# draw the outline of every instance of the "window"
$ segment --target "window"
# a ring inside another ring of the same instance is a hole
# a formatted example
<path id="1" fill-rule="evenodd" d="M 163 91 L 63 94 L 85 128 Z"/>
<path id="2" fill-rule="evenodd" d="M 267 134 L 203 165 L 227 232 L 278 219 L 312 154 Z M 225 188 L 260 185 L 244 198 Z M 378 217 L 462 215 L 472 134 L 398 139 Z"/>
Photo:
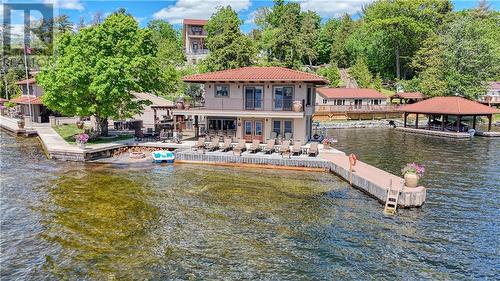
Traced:
<path id="1" fill-rule="evenodd" d="M 252 121 L 245 121 L 245 135 L 252 135 Z"/>
<path id="2" fill-rule="evenodd" d="M 262 87 L 246 87 L 245 90 L 245 109 L 262 109 L 263 107 L 263 96 L 262 91 L 263 93 Z"/>
<path id="3" fill-rule="evenodd" d="M 327 99 L 323 99 L 323 104 L 327 104 L 328 99 L 327 101 Z"/>
<path id="4" fill-rule="evenodd" d="M 201 26 L 192 26 L 191 29 L 192 34 L 197 35 L 195 34 L 200 35 L 202 34 L 202 30 L 203 30 Z"/>
<path id="5" fill-rule="evenodd" d="M 284 136 L 285 133 L 293 133 L 293 121 L 291 120 L 273 120 L 273 127 L 272 131 L 274 132 L 278 135 Z"/>
<path id="6" fill-rule="evenodd" d="M 262 121 L 255 121 L 255 136 L 262 136 Z"/>
<path id="7" fill-rule="evenodd" d="M 289 86 L 285 86 L 281 87 L 275 87 L 274 90 L 274 109 L 277 110 L 291 110 L 292 108 L 293 96 L 293 87 Z"/>
<path id="8" fill-rule="evenodd" d="M 216 85 L 215 88 L 215 97 L 228 97 L 229 95 L 229 86 L 227 85 Z"/>
<path id="9" fill-rule="evenodd" d="M 313 88 L 309 87 L 307 89 L 307 93 L 306 106 L 310 106 L 312 102 Z"/>
<path id="10" fill-rule="evenodd" d="M 274 120 L 273 123 L 273 132 L 274 132 L 278 135 L 282 134 L 281 133 L 281 121 L 277 120 Z"/>
<path id="11" fill-rule="evenodd" d="M 212 130 L 236 130 L 236 120 L 234 119 L 209 119 L 209 121 L 208 128 Z"/>

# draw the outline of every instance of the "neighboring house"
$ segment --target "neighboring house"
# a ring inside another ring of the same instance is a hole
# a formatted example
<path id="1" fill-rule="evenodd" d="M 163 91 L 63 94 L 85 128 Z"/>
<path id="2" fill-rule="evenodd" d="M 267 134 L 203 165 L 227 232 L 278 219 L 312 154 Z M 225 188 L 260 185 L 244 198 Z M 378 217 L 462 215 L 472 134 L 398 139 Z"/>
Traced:
<path id="1" fill-rule="evenodd" d="M 189 64 L 196 64 L 202 59 L 206 57 L 208 53 L 208 50 L 205 44 L 207 33 L 204 27 L 208 21 L 199 19 L 183 19 L 183 44 L 185 51 L 187 62 Z"/>
<path id="2" fill-rule="evenodd" d="M 136 114 L 131 118 L 143 120 L 143 126 L 147 128 L 154 128 L 156 123 L 160 121 L 166 120 L 170 120 L 172 116 L 171 112 L 175 105 L 172 101 L 167 100 L 161 97 L 148 93 L 137 93 L 135 92 L 131 94 L 134 95 L 137 100 L 147 100 L 151 101 L 151 105 L 146 106 L 141 114 Z"/>
<path id="3" fill-rule="evenodd" d="M 492 82 L 490 82 L 487 91 L 486 95 L 484 95 L 479 97 L 479 102 L 491 106 L 500 106 L 500 82 L 496 81 Z"/>
<path id="4" fill-rule="evenodd" d="M 322 77 L 314 74 L 278 67 L 245 67 L 241 68 L 187 76 L 182 79 L 186 82 L 197 83 L 203 83 L 205 91 L 205 107 L 185 110 L 172 110 L 175 117 L 193 116 L 195 131 L 201 126 L 208 134 L 227 135 L 250 141 L 257 139 L 263 142 L 271 138 L 290 137 L 294 140 L 299 140 L 305 143 L 310 139 L 312 132 L 312 117 L 314 113 L 314 104 L 316 92 L 316 85 L 325 85 L 329 82 Z M 196 124 L 201 117 L 205 118 L 204 124 Z"/>
<path id="5" fill-rule="evenodd" d="M 19 97 L 11 99 L 10 101 L 20 105 L 21 113 L 26 116 L 30 116 L 30 106 L 31 108 L 31 114 L 33 117 L 33 121 L 39 123 L 45 123 L 49 122 L 49 116 L 54 114 L 53 112 L 44 106 L 41 97 L 43 94 L 42 88 L 38 86 L 34 78 L 19 81 L 15 83 L 20 86 L 23 94 Z"/>
<path id="6" fill-rule="evenodd" d="M 318 93 L 316 103 L 318 105 L 352 106 L 355 109 L 360 109 L 364 106 L 375 105 L 386 105 L 387 98 L 381 93 L 374 89 L 352 88 L 318 88 L 317 91 Z"/>
<path id="7" fill-rule="evenodd" d="M 426 98 L 425 97 L 422 93 L 418 92 L 400 92 L 390 96 L 390 103 L 394 103 L 393 102 L 394 99 L 398 100 L 400 104 L 411 104 L 422 100 Z"/>
<path id="8" fill-rule="evenodd" d="M 381 118 L 398 117 L 400 114 L 394 105 L 388 105 L 386 96 L 374 89 L 358 88 L 318 88 L 317 91 L 315 121 L 330 121 L 334 119 L 366 119 Z"/>

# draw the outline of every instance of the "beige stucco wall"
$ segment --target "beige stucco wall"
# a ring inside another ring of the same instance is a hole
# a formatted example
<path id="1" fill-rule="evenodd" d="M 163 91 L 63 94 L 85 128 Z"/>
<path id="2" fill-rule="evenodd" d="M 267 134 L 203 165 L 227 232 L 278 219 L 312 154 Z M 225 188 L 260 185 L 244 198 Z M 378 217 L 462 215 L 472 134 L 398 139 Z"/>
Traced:
<path id="1" fill-rule="evenodd" d="M 246 86 L 262 86 L 263 88 L 263 110 L 268 111 L 273 111 L 273 89 L 277 86 L 294 86 L 293 101 L 299 101 L 306 100 L 307 96 L 307 84 L 305 83 L 245 83 L 205 83 L 205 105 L 208 110 L 244 110 L 244 90 Z M 229 97 L 215 97 L 215 85 L 229 85 Z M 314 103 L 315 98 L 313 94 L 312 102 Z"/>

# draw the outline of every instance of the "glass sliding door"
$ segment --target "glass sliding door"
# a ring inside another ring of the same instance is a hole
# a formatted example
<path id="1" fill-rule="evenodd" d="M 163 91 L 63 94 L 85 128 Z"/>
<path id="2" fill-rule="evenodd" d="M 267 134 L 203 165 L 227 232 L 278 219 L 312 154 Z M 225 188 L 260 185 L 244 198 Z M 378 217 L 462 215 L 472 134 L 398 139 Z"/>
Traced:
<path id="1" fill-rule="evenodd" d="M 252 141 L 256 139 L 261 141 L 262 143 L 263 139 L 263 120 L 244 120 L 244 137 L 246 141 Z"/>
<path id="2" fill-rule="evenodd" d="M 293 96 L 293 87 L 289 86 L 280 86 L 274 88 L 274 94 L 273 92 L 274 98 L 274 110 L 283 110 L 288 111 L 292 110 Z"/>

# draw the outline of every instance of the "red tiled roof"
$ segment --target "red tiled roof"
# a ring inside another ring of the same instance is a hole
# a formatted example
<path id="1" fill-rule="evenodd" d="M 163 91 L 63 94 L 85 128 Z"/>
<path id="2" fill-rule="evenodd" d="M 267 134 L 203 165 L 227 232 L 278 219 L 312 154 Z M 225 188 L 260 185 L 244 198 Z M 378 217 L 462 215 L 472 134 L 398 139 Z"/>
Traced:
<path id="1" fill-rule="evenodd" d="M 186 25 L 202 25 L 202 26 L 207 24 L 208 22 L 208 20 L 198 19 L 183 19 L 183 24 Z"/>
<path id="2" fill-rule="evenodd" d="M 19 104 L 29 104 L 30 101 L 31 103 L 32 104 L 43 104 L 40 98 L 41 97 L 30 97 L 30 99 L 29 100 L 27 96 L 22 96 L 9 100 L 12 102 Z"/>
<path id="3" fill-rule="evenodd" d="M 16 82 L 17 85 L 26 85 L 27 81 L 28 81 L 29 84 L 36 84 L 36 82 L 35 78 L 31 78 L 29 79 L 21 80 Z"/>
<path id="4" fill-rule="evenodd" d="M 422 93 L 418 92 L 404 92 L 402 93 L 397 93 L 391 96 L 393 98 L 411 99 L 424 99 L 425 97 Z"/>
<path id="5" fill-rule="evenodd" d="M 250 67 L 244 67 L 236 69 L 231 69 L 201 74 L 197 74 L 183 77 L 183 81 L 188 82 L 197 82 L 201 83 L 206 82 L 215 82 L 219 81 L 224 82 L 237 82 L 239 81 L 244 82 L 248 81 L 255 82 L 281 82 L 279 81 L 288 82 L 310 82 L 323 85 L 329 82 L 321 76 L 314 74 L 290 69 L 282 67 L 260 67 L 252 66 Z"/>
<path id="6" fill-rule="evenodd" d="M 460 97 L 453 97 L 436 97 L 425 100 L 412 104 L 402 106 L 399 110 L 404 112 L 415 113 L 446 114 L 449 115 L 484 115 L 495 114 L 500 113 L 500 110 Z"/>
<path id="7" fill-rule="evenodd" d="M 317 88 L 316 91 L 325 98 L 330 99 L 350 99 L 354 98 L 363 99 L 386 99 L 386 96 L 374 89 L 360 88 Z"/>

